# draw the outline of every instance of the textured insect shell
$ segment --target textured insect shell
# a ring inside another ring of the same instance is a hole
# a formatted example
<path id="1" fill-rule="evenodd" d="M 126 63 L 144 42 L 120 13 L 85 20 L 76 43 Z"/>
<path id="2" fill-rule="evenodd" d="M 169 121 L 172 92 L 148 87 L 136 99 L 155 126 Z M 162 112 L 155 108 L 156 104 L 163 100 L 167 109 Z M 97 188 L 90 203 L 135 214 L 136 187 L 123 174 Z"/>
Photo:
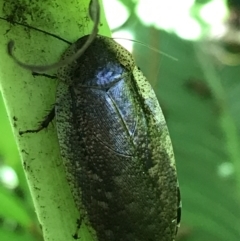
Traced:
<path id="1" fill-rule="evenodd" d="M 57 90 L 56 107 L 56 119 L 58 136 L 62 155 L 67 171 L 67 175 L 77 207 L 84 218 L 84 222 L 95 230 L 95 239 L 101 241 L 171 241 L 175 239 L 177 220 L 178 199 L 177 194 L 177 179 L 173 151 L 166 123 L 156 97 L 150 85 L 142 73 L 136 66 L 130 53 L 113 40 L 102 36 L 97 36 L 93 43 L 78 60 L 62 68 L 58 72 L 60 82 Z M 87 35 L 71 45 L 62 58 L 71 55 L 85 43 Z"/>

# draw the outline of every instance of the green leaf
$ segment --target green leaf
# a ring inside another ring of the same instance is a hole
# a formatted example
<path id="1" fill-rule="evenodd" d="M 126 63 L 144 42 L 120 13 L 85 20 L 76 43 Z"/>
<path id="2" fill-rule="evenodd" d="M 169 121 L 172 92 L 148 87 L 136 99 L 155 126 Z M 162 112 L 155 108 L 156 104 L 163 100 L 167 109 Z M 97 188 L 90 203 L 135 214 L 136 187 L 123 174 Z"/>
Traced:
<path id="1" fill-rule="evenodd" d="M 15 40 L 15 50 L 16 56 L 24 62 L 34 64 L 45 64 L 57 61 L 68 46 L 69 45 L 57 38 L 27 26 L 34 27 L 56 35 L 72 42 L 91 31 L 92 25 L 88 15 L 88 7 L 89 1 L 49 1 L 31 2 L 29 5 L 24 2 L 0 0 L 0 37 L 1 43 L 0 54 L 1 58 L 0 73 L 1 90 L 20 153 L 25 173 L 27 178 L 34 204 L 43 232 L 45 240 L 56 240 L 61 241 L 72 240 L 72 236 L 76 231 L 76 221 L 80 216 L 79 212 L 76 208 L 67 182 L 64 169 L 59 152 L 58 143 L 55 126 L 50 126 L 47 131 L 43 131 L 37 134 L 20 136 L 18 131 L 36 128 L 38 124 L 52 107 L 55 102 L 55 93 L 57 81 L 45 78 L 34 78 L 30 72 L 23 69 L 15 64 L 7 54 L 7 44 L 10 39 Z M 100 34 L 110 34 L 103 14 L 101 15 L 101 21 Z"/>
<path id="2" fill-rule="evenodd" d="M 220 66 L 208 55 L 209 51 L 203 52 L 198 44 L 188 41 L 184 41 L 173 35 L 152 30 L 143 31 L 138 27 L 140 35 L 135 37 L 148 45 L 153 38 L 155 43 L 159 43 L 159 49 L 175 57 L 179 61 L 174 61 L 168 58 L 156 55 L 147 50 L 143 61 L 139 60 L 139 65 L 152 83 L 165 113 L 168 126 L 174 149 L 183 204 L 182 219 L 179 235 L 185 229 L 189 230 L 187 236 L 189 241 L 212 240 L 224 241 L 228 240 L 238 241 L 240 237 L 239 221 L 240 215 L 240 208 L 239 204 L 240 192 L 240 141 L 239 137 L 240 123 L 240 109 L 239 105 L 240 87 L 239 77 L 240 73 L 239 67 Z M 135 51 L 139 57 L 142 53 L 142 47 L 138 47 Z M 233 172 L 224 170 L 224 166 L 232 167 Z M 159 79 L 155 79 L 159 72 Z M 151 36 L 149 38 L 143 36 Z"/>

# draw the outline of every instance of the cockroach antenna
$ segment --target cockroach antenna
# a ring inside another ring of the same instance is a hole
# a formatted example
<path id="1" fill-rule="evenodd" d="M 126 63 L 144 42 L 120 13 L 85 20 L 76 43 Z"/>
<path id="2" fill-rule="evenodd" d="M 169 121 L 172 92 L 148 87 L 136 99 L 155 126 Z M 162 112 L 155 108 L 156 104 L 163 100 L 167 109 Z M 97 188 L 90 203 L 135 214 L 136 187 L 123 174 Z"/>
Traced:
<path id="1" fill-rule="evenodd" d="M 89 34 L 88 38 L 82 47 L 74 54 L 73 55 L 61 60 L 58 62 L 52 64 L 46 65 L 32 65 L 21 62 L 13 53 L 14 41 L 10 40 L 8 43 L 7 49 L 8 53 L 17 64 L 22 67 L 33 72 L 37 72 L 39 73 L 47 71 L 52 69 L 61 67 L 66 65 L 67 64 L 72 62 L 79 58 L 91 44 L 97 35 L 98 33 L 98 27 L 100 19 L 100 9 L 99 0 L 91 0 L 90 4 L 89 5 L 89 13 L 90 17 L 94 23 L 94 25 L 90 35 Z"/>

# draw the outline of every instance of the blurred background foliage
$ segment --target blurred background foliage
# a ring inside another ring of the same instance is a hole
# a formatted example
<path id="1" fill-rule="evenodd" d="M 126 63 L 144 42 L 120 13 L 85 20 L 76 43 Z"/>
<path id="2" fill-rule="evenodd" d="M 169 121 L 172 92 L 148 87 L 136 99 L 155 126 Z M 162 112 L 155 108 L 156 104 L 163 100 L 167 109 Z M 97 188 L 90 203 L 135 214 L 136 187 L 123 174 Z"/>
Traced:
<path id="1" fill-rule="evenodd" d="M 121 43 L 132 52 L 138 64 L 151 83 L 158 97 L 167 121 L 175 153 L 182 196 L 183 206 L 181 227 L 176 240 L 189 241 L 240 241 L 240 140 L 239 136 L 240 130 L 240 65 L 240 0 L 118 0 L 104 0 L 105 11 L 114 37 L 122 38 Z M 4 105 L 1 98 L 0 106 L 0 240 L 8 241 L 17 240 L 31 241 L 42 240 L 42 236 L 31 199 Z M 144 44 L 137 44 L 126 39 L 135 39 Z"/>

